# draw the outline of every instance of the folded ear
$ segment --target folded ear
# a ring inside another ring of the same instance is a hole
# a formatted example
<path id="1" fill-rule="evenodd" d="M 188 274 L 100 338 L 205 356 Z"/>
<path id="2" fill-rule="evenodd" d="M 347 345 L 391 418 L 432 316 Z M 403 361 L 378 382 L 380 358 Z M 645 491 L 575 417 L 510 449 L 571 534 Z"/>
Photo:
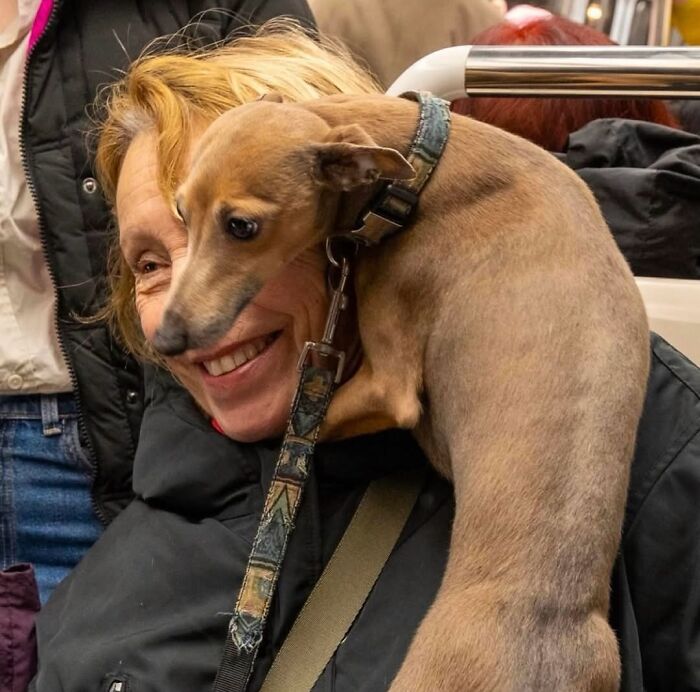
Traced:
<path id="1" fill-rule="evenodd" d="M 408 161 L 396 150 L 379 146 L 357 125 L 339 127 L 332 129 L 323 143 L 313 145 L 314 161 L 314 175 L 318 182 L 332 188 L 346 191 L 358 186 L 371 184 L 380 179 L 410 179 L 415 177 L 415 171 Z"/>
<path id="2" fill-rule="evenodd" d="M 278 103 L 284 103 L 284 98 L 280 93 L 276 92 L 267 92 L 261 95 L 257 100 L 260 101 L 268 101 Z"/>

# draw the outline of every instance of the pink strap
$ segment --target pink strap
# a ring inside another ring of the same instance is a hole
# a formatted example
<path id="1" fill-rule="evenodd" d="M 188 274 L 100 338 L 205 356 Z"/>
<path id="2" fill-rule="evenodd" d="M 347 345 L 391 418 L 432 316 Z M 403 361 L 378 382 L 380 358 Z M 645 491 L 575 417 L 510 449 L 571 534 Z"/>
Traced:
<path id="1" fill-rule="evenodd" d="M 28 53 L 32 50 L 37 41 L 44 31 L 54 5 L 54 0 L 41 0 L 41 3 L 37 11 L 31 30 L 28 46 Z"/>

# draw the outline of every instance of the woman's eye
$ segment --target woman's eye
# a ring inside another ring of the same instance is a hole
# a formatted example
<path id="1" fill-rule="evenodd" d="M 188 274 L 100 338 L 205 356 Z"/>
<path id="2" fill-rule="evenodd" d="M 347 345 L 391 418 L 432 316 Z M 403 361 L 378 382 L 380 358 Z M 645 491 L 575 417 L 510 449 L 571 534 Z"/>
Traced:
<path id="1" fill-rule="evenodd" d="M 240 217 L 229 217 L 226 222 L 226 232 L 238 240 L 249 240 L 256 236 L 258 232 L 258 224 L 253 220 Z"/>

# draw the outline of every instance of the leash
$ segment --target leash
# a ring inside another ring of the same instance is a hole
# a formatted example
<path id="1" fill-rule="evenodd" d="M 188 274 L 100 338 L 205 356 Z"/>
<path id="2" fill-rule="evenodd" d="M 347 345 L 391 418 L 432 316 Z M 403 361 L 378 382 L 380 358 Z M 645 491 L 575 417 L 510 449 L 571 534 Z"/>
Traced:
<path id="1" fill-rule="evenodd" d="M 322 340 L 306 343 L 299 360 L 300 380 L 291 409 L 283 442 L 277 461 L 239 594 L 229 626 L 223 654 L 212 692 L 238 692 L 246 689 L 262 639 L 265 624 L 290 536 L 293 529 L 304 487 L 308 477 L 316 441 L 335 386 L 341 379 L 346 355 L 332 346 L 340 314 L 347 304 L 345 291 L 350 271 L 349 259 L 343 257 L 339 263 L 327 242 L 328 261 L 340 270 L 338 282 L 334 289 Z"/>
<path id="2" fill-rule="evenodd" d="M 332 296 L 321 342 L 306 342 L 299 361 L 300 376 L 283 441 L 229 627 L 219 668 L 211 692 L 244 692 L 247 688 L 263 636 L 265 625 L 290 536 L 292 532 L 309 472 L 318 435 L 335 387 L 341 381 L 346 354 L 333 346 L 336 328 L 342 311 L 347 305 L 346 288 L 350 273 L 350 263 L 347 257 L 335 258 L 332 247 L 333 237 L 326 241 L 326 252 L 330 263 L 338 272 L 338 282 L 332 289 Z M 450 113 L 448 103 L 425 92 L 410 92 L 402 96 L 419 102 L 420 114 L 417 130 L 407 158 L 416 171 L 414 180 L 389 183 L 370 204 L 355 228 L 343 237 L 352 239 L 356 245 L 374 245 L 408 224 L 417 206 L 419 193 L 426 184 L 444 149 L 449 132 Z"/>

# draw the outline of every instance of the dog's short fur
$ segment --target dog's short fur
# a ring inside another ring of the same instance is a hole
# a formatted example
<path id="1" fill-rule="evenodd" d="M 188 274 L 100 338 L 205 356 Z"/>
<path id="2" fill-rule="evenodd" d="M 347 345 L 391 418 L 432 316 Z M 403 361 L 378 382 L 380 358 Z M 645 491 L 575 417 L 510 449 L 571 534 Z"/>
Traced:
<path id="1" fill-rule="evenodd" d="M 647 320 L 636 285 L 589 191 L 576 175 L 536 146 L 484 124 L 456 116 L 444 155 L 422 196 L 413 226 L 361 254 L 355 286 L 364 359 L 358 372 L 338 390 L 327 419 L 326 437 L 352 435 L 394 425 L 413 429 L 435 467 L 455 482 L 456 512 L 449 559 L 441 589 L 421 625 L 392 687 L 392 691 L 611 692 L 618 687 L 619 661 L 615 636 L 607 623 L 609 578 L 619 539 L 629 467 L 646 383 L 649 350 Z M 385 97 L 331 97 L 299 105 L 263 102 L 242 106 L 222 116 L 206 131 L 178 199 L 190 233 L 188 265 L 172 293 L 157 345 L 169 352 L 207 344 L 221 336 L 260 286 L 291 258 L 337 231 L 349 227 L 382 178 L 411 177 L 411 169 L 397 152 L 407 152 L 417 124 L 418 106 L 413 102 Z M 245 242 L 226 235 L 226 221 L 232 215 L 258 220 L 260 233 Z"/>

